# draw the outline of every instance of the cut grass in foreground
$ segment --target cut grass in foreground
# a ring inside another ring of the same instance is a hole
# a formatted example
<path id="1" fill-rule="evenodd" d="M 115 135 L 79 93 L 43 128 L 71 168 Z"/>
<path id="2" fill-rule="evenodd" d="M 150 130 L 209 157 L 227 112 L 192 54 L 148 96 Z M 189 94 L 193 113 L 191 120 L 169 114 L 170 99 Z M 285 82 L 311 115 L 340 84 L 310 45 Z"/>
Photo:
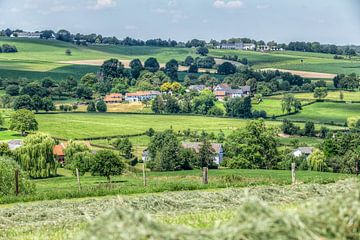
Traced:
<path id="1" fill-rule="evenodd" d="M 46 179 L 32 180 L 36 185 L 37 190 L 35 194 L 29 196 L 9 197 L 0 198 L 0 203 L 6 203 L 24 201 L 51 200 L 56 199 L 77 198 L 95 196 L 100 196 L 120 194 L 123 195 L 144 193 L 204 189 L 211 189 L 233 187 L 243 187 L 265 185 L 286 185 L 291 183 L 291 172 L 279 170 L 253 170 L 227 169 L 209 170 L 209 184 L 205 185 L 201 183 L 201 170 L 170 172 L 148 172 L 148 186 L 144 187 L 141 173 L 137 174 L 131 173 L 121 176 L 117 176 L 113 178 L 113 183 L 110 187 L 104 177 L 99 177 L 87 175 L 81 177 L 82 190 L 79 193 L 76 178 L 67 170 L 59 169 L 59 173 L 63 176 Z M 297 175 L 299 182 L 308 183 L 328 183 L 349 177 L 349 175 L 343 174 L 326 173 L 306 171 L 299 171 Z"/>

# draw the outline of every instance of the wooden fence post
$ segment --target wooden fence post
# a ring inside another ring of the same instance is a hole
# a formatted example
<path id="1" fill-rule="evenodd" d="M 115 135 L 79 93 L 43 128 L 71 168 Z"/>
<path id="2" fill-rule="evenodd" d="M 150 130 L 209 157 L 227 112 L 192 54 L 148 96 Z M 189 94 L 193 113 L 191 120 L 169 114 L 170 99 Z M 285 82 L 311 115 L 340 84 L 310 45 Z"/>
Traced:
<path id="1" fill-rule="evenodd" d="M 356 167 L 355 165 L 356 169 L 355 168 L 356 171 L 356 176 L 360 175 L 359 174 L 359 160 L 360 159 L 356 158 Z"/>
<path id="2" fill-rule="evenodd" d="M 203 184 L 208 184 L 208 167 L 203 167 Z"/>
<path id="3" fill-rule="evenodd" d="M 296 172 L 295 174 L 296 168 L 296 163 L 292 163 L 291 166 L 292 180 L 292 184 L 295 184 L 296 182 Z"/>
<path id="4" fill-rule="evenodd" d="M 16 197 L 19 193 L 19 171 L 17 168 L 15 171 L 15 189 Z"/>
<path id="5" fill-rule="evenodd" d="M 78 190 L 81 191 L 81 189 L 80 176 L 78 168 L 76 168 L 76 173 L 78 186 Z"/>
<path id="6" fill-rule="evenodd" d="M 143 182 L 145 188 L 147 186 L 146 171 L 146 164 L 144 160 L 143 167 Z"/>

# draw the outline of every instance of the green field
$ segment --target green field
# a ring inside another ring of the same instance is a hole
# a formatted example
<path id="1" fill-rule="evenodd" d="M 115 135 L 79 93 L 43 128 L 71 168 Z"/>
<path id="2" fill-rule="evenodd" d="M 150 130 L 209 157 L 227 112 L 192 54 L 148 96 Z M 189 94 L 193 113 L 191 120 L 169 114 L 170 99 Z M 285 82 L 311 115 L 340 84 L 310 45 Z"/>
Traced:
<path id="1" fill-rule="evenodd" d="M 360 101 L 360 91 L 342 91 L 344 99 L 342 100 L 340 98 L 340 91 L 329 91 L 328 94 L 325 99 L 328 100 L 341 101 Z M 311 100 L 315 100 L 314 95 L 313 93 L 293 93 L 294 96 L 298 99 Z M 283 95 L 275 95 L 268 98 L 275 99 L 282 99 L 283 97 Z"/>
<path id="2" fill-rule="evenodd" d="M 244 119 L 219 118 L 200 116 L 172 115 L 135 114 L 89 113 L 62 113 L 60 114 L 40 114 L 36 115 L 39 125 L 39 131 L 50 134 L 55 137 L 59 137 L 68 139 L 112 136 L 119 135 L 140 134 L 151 128 L 158 131 L 164 130 L 172 128 L 175 132 L 190 129 L 199 133 L 203 130 L 207 132 L 212 132 L 216 133 L 222 130 L 226 135 L 234 130 L 245 126 L 248 120 Z M 282 123 L 279 121 L 267 121 L 269 125 L 279 126 Z M 320 128 L 320 124 L 315 127 Z M 330 128 L 339 128 L 330 126 Z M 301 126 L 304 124 L 298 124 Z"/>
<path id="3" fill-rule="evenodd" d="M 360 116 L 360 104 L 352 103 L 353 104 L 344 103 L 322 102 L 317 102 L 319 103 L 312 104 L 304 107 L 301 112 L 297 114 L 284 117 L 290 120 L 303 121 L 313 121 L 317 123 L 330 123 L 332 122 L 338 124 L 345 124 L 348 117 Z"/>
<path id="4" fill-rule="evenodd" d="M 262 110 L 266 111 L 268 117 L 276 116 L 284 114 L 283 110 L 282 112 L 281 100 L 280 99 L 282 98 L 273 98 L 275 99 L 269 98 L 264 98 L 263 101 L 258 104 L 254 104 L 253 102 L 252 108 L 253 106 L 253 110 Z M 308 101 L 306 100 L 302 100 L 301 103 L 304 104 L 308 103 Z"/>
<path id="5" fill-rule="evenodd" d="M 54 40 L 26 39 L 0 38 L 0 45 L 6 43 L 15 44 L 19 51 L 18 53 L 6 54 L 0 54 L 0 77 L 16 78 L 21 77 L 26 77 L 33 80 L 37 80 L 47 76 L 60 80 L 72 75 L 79 79 L 83 75 L 88 72 L 96 72 L 99 68 L 95 66 L 79 65 L 73 65 L 69 63 L 61 63 L 65 61 L 86 60 L 102 60 L 114 57 L 123 60 L 130 60 L 136 58 L 143 60 L 149 57 L 156 57 L 160 63 L 164 63 L 172 59 L 183 61 L 189 55 L 196 56 L 195 49 L 189 48 L 165 48 L 141 46 L 120 46 L 96 45 L 85 47 Z M 248 51 L 243 51 L 211 49 L 209 55 L 217 57 L 221 57 L 224 55 L 237 55 L 241 58 L 246 57 L 255 69 L 270 68 L 280 68 L 294 70 L 302 70 L 329 73 L 350 73 L 355 72 L 360 74 L 360 61 L 356 60 L 334 60 L 330 54 L 326 54 L 295 52 L 279 52 L 263 53 Z M 73 55 L 69 56 L 65 54 L 65 49 L 71 49 Z M 299 62 L 303 59 L 303 63 Z"/>

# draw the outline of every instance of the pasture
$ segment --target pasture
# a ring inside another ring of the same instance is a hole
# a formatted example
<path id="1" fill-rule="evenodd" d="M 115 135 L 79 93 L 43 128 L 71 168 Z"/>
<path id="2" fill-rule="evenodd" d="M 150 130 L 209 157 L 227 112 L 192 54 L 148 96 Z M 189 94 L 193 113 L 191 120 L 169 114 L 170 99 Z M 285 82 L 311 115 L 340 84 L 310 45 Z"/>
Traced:
<path id="1" fill-rule="evenodd" d="M 360 114 L 360 104 L 356 103 L 349 104 L 349 103 L 320 102 L 319 102 L 306 106 L 305 106 L 301 112 L 297 114 L 288 116 L 281 118 L 286 118 L 290 120 L 301 121 L 312 121 L 316 123 L 328 123 L 345 124 L 348 117 L 359 116 Z"/>
<path id="2" fill-rule="evenodd" d="M 341 91 L 343 94 L 343 100 L 340 99 L 340 91 L 329 91 L 325 99 L 327 100 L 340 101 L 348 101 L 346 102 L 355 101 L 360 101 L 360 91 Z M 293 93 L 294 95 L 297 99 L 306 100 L 315 100 L 314 95 L 313 93 Z M 268 98 L 275 99 L 282 99 L 283 97 L 283 95 L 275 95 Z"/>
<path id="3" fill-rule="evenodd" d="M 143 133 L 150 128 L 160 131 L 172 128 L 176 132 L 189 129 L 193 131 L 197 131 L 200 135 L 202 131 L 218 133 L 221 129 L 226 135 L 236 129 L 244 127 L 249 121 L 245 119 L 223 118 L 200 116 L 178 115 L 133 114 L 105 113 L 55 113 L 53 114 L 37 114 L 36 117 L 39 124 L 39 131 L 50 134 L 51 136 L 69 139 L 73 139 L 97 137 L 104 137 L 120 135 L 130 135 Z M 268 126 L 281 126 L 281 121 L 267 121 Z M 328 126 L 337 130 L 339 127 Z M 316 125 L 317 129 L 322 125 Z M 300 122 L 299 126 L 304 126 Z"/>
<path id="4" fill-rule="evenodd" d="M 254 103 L 252 104 L 253 110 L 258 110 L 258 111 L 262 110 L 266 111 L 268 117 L 276 116 L 284 114 L 284 113 L 282 110 L 281 102 L 281 98 L 265 98 L 259 103 Z M 301 103 L 304 104 L 308 103 L 310 101 L 304 100 L 302 100 Z"/>

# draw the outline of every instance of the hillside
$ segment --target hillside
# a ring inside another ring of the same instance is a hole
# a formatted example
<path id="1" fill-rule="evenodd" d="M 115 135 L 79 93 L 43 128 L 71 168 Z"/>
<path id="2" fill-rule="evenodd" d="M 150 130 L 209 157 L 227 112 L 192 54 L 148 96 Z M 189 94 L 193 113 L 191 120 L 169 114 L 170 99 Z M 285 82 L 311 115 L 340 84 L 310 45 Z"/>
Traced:
<path id="1" fill-rule="evenodd" d="M 70 75 L 74 75 L 77 79 L 86 73 L 97 71 L 99 64 L 90 64 L 89 60 L 97 62 L 114 57 L 124 61 L 138 58 L 143 61 L 149 57 L 155 57 L 163 64 L 171 59 L 182 61 L 189 55 L 196 56 L 195 49 L 187 48 L 167 48 L 140 46 L 130 46 L 96 45 L 86 47 L 78 46 L 72 44 L 54 40 L 26 39 L 0 38 L 0 45 L 6 43 L 16 45 L 19 51 L 18 53 L 10 54 L 0 54 L 0 76 L 5 77 L 26 77 L 30 79 L 38 79 L 46 76 L 50 76 L 55 79 L 62 79 Z M 237 55 L 241 58 L 247 58 L 251 64 L 255 69 L 275 68 L 291 70 L 297 70 L 336 74 L 341 73 L 350 73 L 355 72 L 360 74 L 360 63 L 359 59 L 347 60 L 334 60 L 332 55 L 327 54 L 296 52 L 282 52 L 260 53 L 258 52 L 212 49 L 209 55 L 216 57 L 221 57 L 225 55 Z M 65 54 L 66 49 L 71 49 L 71 57 Z M 75 60 L 78 64 L 73 64 Z M 84 65 L 81 65 L 82 61 L 84 61 Z"/>

